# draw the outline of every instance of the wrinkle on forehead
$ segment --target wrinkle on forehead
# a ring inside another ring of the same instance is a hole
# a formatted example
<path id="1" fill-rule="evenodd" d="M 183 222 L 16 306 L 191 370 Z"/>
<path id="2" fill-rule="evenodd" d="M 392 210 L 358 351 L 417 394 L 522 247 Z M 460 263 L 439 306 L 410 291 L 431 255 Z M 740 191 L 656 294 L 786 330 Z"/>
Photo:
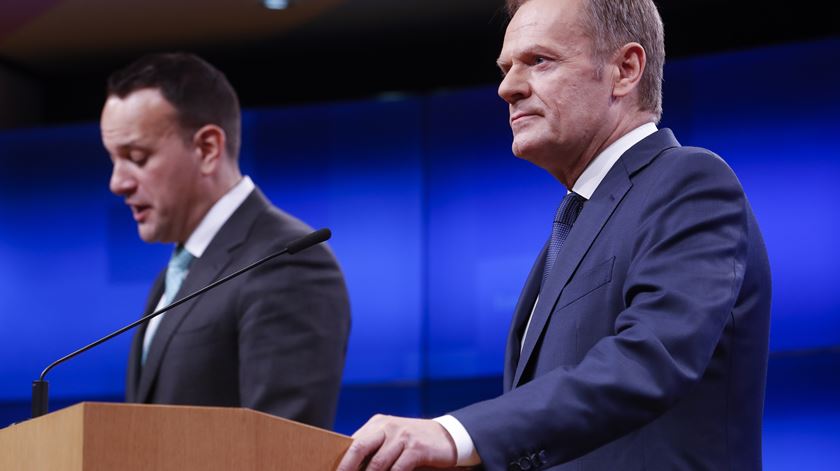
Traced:
<path id="1" fill-rule="evenodd" d="M 535 20 L 528 23 L 523 23 L 525 24 L 518 25 L 514 28 L 508 28 L 508 32 L 519 32 L 523 29 L 531 27 L 535 27 L 539 26 L 539 22 Z"/>
<path id="2" fill-rule="evenodd" d="M 521 7 L 514 16 L 508 26 L 500 55 L 497 60 L 498 64 L 508 63 L 511 57 L 524 52 L 545 48 L 549 49 L 567 58 L 592 52 L 591 39 L 580 19 L 582 14 L 580 2 L 564 2 L 556 0 L 530 0 Z"/>
<path id="3" fill-rule="evenodd" d="M 583 13 L 581 1 L 543 0 L 530 0 L 522 5 L 512 18 L 508 26 L 507 32 L 519 32 L 524 29 L 533 28 L 536 32 L 555 31 L 559 30 L 583 32 L 581 20 Z"/>

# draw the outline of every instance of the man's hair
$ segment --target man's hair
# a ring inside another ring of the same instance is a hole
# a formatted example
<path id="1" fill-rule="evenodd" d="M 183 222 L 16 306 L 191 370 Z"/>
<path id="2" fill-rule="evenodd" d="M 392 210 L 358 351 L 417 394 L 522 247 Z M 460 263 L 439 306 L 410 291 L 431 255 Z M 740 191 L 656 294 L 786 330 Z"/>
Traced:
<path id="1" fill-rule="evenodd" d="M 583 0 L 583 26 L 593 40 L 594 58 L 600 70 L 616 51 L 629 42 L 638 42 L 645 50 L 647 61 L 639 86 L 639 104 L 642 109 L 653 113 L 658 121 L 662 113 L 662 92 L 663 70 L 665 58 L 664 30 L 661 18 L 653 0 Z M 519 7 L 530 0 L 507 0 L 507 11 L 512 18 Z"/>
<path id="2" fill-rule="evenodd" d="M 110 75 L 107 84 L 107 96 L 114 96 L 123 99 L 134 92 L 143 89 L 158 89 L 166 100 L 173 105 L 177 113 L 177 121 L 183 132 L 185 141 L 190 142 L 195 132 L 203 126 L 213 124 L 222 128 L 226 135 L 226 150 L 234 160 L 238 158 L 241 130 L 240 106 L 236 93 L 223 73 L 196 55 L 185 53 L 149 54 Z"/>

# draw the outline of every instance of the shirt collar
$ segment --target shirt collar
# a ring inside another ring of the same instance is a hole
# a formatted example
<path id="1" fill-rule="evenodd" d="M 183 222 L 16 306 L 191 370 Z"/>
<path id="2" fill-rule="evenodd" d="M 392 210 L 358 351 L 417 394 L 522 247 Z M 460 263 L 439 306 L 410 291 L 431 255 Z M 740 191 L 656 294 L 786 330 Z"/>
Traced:
<path id="1" fill-rule="evenodd" d="M 606 175 L 622 155 L 633 146 L 648 136 L 656 132 L 657 128 L 655 124 L 651 122 L 642 125 L 629 132 L 612 143 L 592 160 L 581 175 L 574 184 L 572 191 L 589 200 Z"/>
<path id="2" fill-rule="evenodd" d="M 215 236 L 221 228 L 255 188 L 254 183 L 248 176 L 244 176 L 240 181 L 214 204 L 184 244 L 187 251 L 197 258 L 201 257 Z"/>

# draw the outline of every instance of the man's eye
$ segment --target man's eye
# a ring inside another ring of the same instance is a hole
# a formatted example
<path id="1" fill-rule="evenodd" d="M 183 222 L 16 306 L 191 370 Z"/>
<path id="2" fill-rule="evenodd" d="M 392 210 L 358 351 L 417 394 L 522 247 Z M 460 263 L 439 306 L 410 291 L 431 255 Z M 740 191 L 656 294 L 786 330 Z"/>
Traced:
<path id="1" fill-rule="evenodd" d="M 148 154 L 144 152 L 133 152 L 129 154 L 129 160 L 130 160 L 137 165 L 144 165 L 148 158 Z"/>
<path id="2" fill-rule="evenodd" d="M 536 56 L 534 59 L 534 64 L 537 65 L 542 63 L 546 61 L 546 58 L 542 56 Z"/>

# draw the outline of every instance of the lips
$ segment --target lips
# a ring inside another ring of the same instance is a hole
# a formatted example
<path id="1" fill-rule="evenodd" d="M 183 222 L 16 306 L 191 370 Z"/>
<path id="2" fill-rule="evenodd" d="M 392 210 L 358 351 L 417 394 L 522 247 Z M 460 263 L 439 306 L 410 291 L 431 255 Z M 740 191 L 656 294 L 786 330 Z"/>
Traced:
<path id="1" fill-rule="evenodd" d="M 522 111 L 514 113 L 510 116 L 510 124 L 513 125 L 517 122 L 524 120 L 528 118 L 538 116 L 538 114 L 531 112 L 525 112 Z"/>
<path id="2" fill-rule="evenodd" d="M 152 207 L 150 205 L 134 204 L 130 204 L 130 206 L 134 220 L 139 223 L 144 222 L 147 218 L 150 212 Z"/>

